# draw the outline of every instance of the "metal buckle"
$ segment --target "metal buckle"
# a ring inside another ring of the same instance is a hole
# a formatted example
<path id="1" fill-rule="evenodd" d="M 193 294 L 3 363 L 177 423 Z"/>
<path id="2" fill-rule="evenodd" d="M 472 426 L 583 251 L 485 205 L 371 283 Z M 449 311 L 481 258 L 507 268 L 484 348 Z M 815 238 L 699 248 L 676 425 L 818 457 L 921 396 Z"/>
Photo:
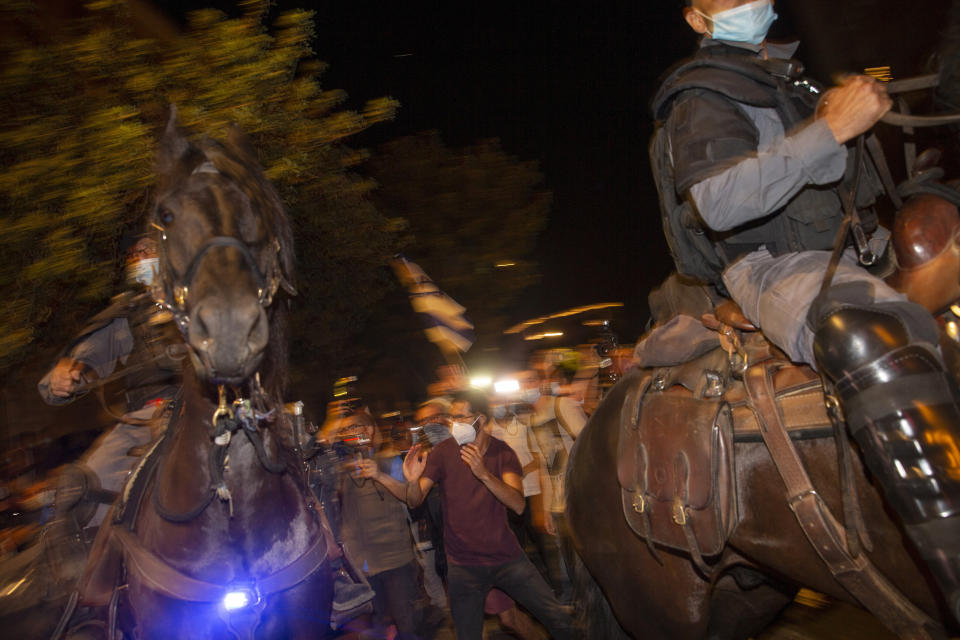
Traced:
<path id="1" fill-rule="evenodd" d="M 226 393 L 224 385 L 218 385 L 219 401 L 217 409 L 213 412 L 212 423 L 215 426 L 220 417 L 225 416 L 231 420 L 234 416 L 233 409 L 227 405 L 226 397 Z"/>
<path id="2" fill-rule="evenodd" d="M 646 501 L 644 496 L 640 493 L 636 493 L 633 499 L 632 504 L 634 511 L 640 514 L 644 513 L 646 506 Z"/>
<path id="3" fill-rule="evenodd" d="M 679 496 L 674 498 L 672 506 L 672 518 L 675 523 L 680 526 L 686 525 L 687 521 L 687 515 L 685 511 L 685 508 Z"/>

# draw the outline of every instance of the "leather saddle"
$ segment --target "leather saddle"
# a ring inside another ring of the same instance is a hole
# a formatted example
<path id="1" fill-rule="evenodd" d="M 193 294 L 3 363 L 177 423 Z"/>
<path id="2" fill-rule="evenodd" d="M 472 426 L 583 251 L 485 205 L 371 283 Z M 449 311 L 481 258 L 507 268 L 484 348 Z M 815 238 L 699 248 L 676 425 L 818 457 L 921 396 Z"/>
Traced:
<path id="1" fill-rule="evenodd" d="M 760 426 L 742 378 L 747 368 L 761 362 L 776 362 L 773 384 L 775 400 L 791 438 L 798 439 L 830 436 L 834 430 L 825 406 L 822 380 L 809 366 L 793 364 L 749 323 L 732 301 L 725 301 L 702 318 L 704 326 L 716 331 L 717 347 L 688 362 L 636 371 L 623 382 L 628 385 L 621 417 L 617 472 L 624 516 L 631 528 L 646 542 L 655 556 L 659 546 L 688 553 L 703 573 L 711 571 L 703 558 L 720 554 L 738 522 L 734 459 L 734 442 L 761 442 Z"/>

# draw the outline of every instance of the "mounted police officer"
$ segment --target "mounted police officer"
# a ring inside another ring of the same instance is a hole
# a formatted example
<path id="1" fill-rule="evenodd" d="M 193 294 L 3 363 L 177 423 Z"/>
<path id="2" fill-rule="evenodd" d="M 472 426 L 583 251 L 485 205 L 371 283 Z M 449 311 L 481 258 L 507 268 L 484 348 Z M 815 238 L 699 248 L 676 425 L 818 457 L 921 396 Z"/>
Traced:
<path id="1" fill-rule="evenodd" d="M 791 57 L 797 47 L 766 42 L 767 31 L 776 18 L 772 0 L 692 0 L 684 10 L 684 19 L 702 38 L 698 53 L 669 75 L 654 99 L 653 110 L 659 124 L 651 146 L 651 162 L 660 192 L 664 228 L 679 272 L 713 284 L 739 304 L 746 317 L 793 360 L 815 366 L 831 384 L 868 465 L 939 584 L 955 616 L 960 618 L 960 462 L 950 456 L 953 440 L 942 435 L 956 432 L 960 418 L 939 353 L 937 328 L 930 314 L 857 264 L 857 252 L 845 250 L 826 295 L 818 296 L 831 256 L 830 250 L 844 219 L 842 199 L 848 195 L 862 211 L 879 191 L 870 166 L 861 167 L 861 180 L 852 180 L 854 155 L 844 145 L 870 129 L 892 106 L 882 85 L 865 76 L 852 76 L 826 94 L 813 82 L 800 76 L 802 67 Z M 874 233 L 860 252 L 881 252 L 887 235 L 865 211 L 861 228 Z"/>
<path id="2" fill-rule="evenodd" d="M 127 276 L 131 289 L 116 297 L 110 307 L 93 318 L 85 329 L 69 344 L 56 364 L 39 382 L 38 389 L 47 404 L 62 405 L 72 402 L 85 387 L 113 376 L 124 377 L 125 412 L 117 424 L 102 435 L 84 456 L 83 462 L 68 469 L 60 483 L 57 499 L 60 510 L 65 500 L 74 504 L 85 488 L 103 489 L 110 492 L 120 491 L 129 473 L 147 446 L 161 434 L 166 425 L 169 406 L 181 383 L 182 361 L 186 353 L 181 336 L 170 313 L 161 309 L 153 300 L 148 290 L 157 271 L 158 251 L 153 238 L 140 238 L 127 253 Z M 100 505 L 87 525 L 98 526 L 106 515 L 107 505 Z M 81 486 L 66 486 L 72 478 Z"/>

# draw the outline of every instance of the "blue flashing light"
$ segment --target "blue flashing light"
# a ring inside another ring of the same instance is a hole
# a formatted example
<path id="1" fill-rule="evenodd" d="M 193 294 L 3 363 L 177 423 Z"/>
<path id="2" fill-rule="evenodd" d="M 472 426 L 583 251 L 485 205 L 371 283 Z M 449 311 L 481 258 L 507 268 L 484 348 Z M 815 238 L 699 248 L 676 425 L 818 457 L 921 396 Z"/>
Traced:
<path id="1" fill-rule="evenodd" d="M 222 600 L 223 607 L 227 611 L 237 611 L 245 608 L 256 602 L 254 594 L 248 589 L 229 590 L 224 596 Z"/>

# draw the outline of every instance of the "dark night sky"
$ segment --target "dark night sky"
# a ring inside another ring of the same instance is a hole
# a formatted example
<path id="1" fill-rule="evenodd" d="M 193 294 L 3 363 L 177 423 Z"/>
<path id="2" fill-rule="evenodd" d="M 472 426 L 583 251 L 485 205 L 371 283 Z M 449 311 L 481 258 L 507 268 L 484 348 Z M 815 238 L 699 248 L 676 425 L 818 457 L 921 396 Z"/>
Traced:
<path id="1" fill-rule="evenodd" d="M 377 128 L 362 140 L 365 144 L 426 129 L 438 129 L 448 146 L 463 146 L 485 137 L 499 137 L 506 151 L 525 160 L 538 160 L 554 199 L 549 223 L 537 246 L 543 278 L 540 285 L 515 312 L 515 320 L 599 300 L 624 301 L 633 312 L 633 334 L 644 320 L 646 291 L 670 270 L 645 155 L 650 126 L 646 116 L 646 102 L 658 73 L 694 45 L 673 3 L 630 1 L 587 2 L 575 9 L 545 8 L 543 3 L 521 2 L 507 8 L 484 4 L 446 3 L 417 0 L 401 3 L 359 2 L 317 2 L 314 7 L 317 12 L 317 54 L 332 66 L 324 77 L 327 86 L 346 89 L 353 107 L 380 95 L 393 95 L 402 105 L 397 121 Z"/>

